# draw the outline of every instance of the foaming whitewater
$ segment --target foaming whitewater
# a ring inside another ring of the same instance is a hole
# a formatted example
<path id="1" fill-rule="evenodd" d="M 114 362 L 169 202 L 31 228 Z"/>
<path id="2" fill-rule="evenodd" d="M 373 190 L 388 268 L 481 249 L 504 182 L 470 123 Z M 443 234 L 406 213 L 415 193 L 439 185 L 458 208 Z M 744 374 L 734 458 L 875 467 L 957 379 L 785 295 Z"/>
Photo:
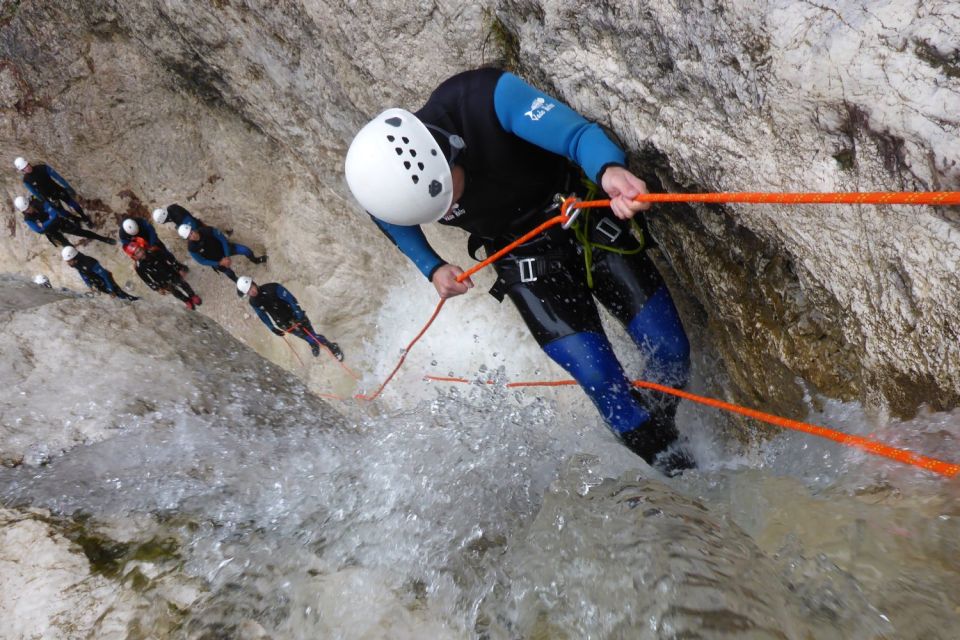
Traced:
<path id="1" fill-rule="evenodd" d="M 347 421 L 305 390 L 298 380 L 256 356 L 203 318 L 159 303 L 121 307 L 112 299 L 51 301 L 0 316 L 1 397 L 5 446 L 0 490 L 0 605 L 10 612 L 26 597 L 61 597 L 31 592 L 41 580 L 19 582 L 7 565 L 14 527 L 30 522 L 80 559 L 79 585 L 96 585 L 82 605 L 97 616 L 58 611 L 44 632 L 45 637 L 304 638 L 951 638 L 960 626 L 960 506 L 958 484 L 797 434 L 783 434 L 760 446 L 744 448 L 719 435 L 724 422 L 709 410 L 682 404 L 679 422 L 706 468 L 668 481 L 616 443 L 589 411 L 573 412 L 535 392 L 520 393 L 497 385 L 432 386 L 429 397 L 403 410 L 351 408 L 349 413 L 368 416 Z M 957 450 L 958 414 L 926 414 L 906 424 L 873 425 L 856 405 L 827 401 L 812 420 L 945 458 Z M 13 626 L 27 636 L 44 612 L 34 610 Z M 64 354 L 78 363 L 70 370 L 53 366 Z M 81 399 L 66 391 L 86 386 L 96 394 Z M 39 334 L 57 335 L 50 354 Z M 32 344 L 29 361 L 16 349 Z"/>

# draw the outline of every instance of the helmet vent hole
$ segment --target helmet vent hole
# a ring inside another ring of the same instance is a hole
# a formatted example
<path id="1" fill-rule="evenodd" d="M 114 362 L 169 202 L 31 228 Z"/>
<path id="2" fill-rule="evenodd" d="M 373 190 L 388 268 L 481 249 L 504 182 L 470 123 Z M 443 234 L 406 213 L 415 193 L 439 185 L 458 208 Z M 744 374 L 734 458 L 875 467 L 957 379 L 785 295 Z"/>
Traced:
<path id="1" fill-rule="evenodd" d="M 395 150 L 397 154 L 398 155 L 402 155 L 403 151 L 400 147 L 396 147 Z"/>
<path id="2" fill-rule="evenodd" d="M 419 182 L 419 176 L 415 174 L 412 176 L 412 180 L 414 184 L 418 184 Z"/>
<path id="3" fill-rule="evenodd" d="M 392 143 L 393 142 L 395 141 L 395 137 L 392 135 L 387 135 L 387 140 Z"/>
<path id="4" fill-rule="evenodd" d="M 416 150 L 411 148 L 409 151 L 409 152 L 412 157 L 416 157 L 417 155 L 417 154 Z"/>
<path id="5" fill-rule="evenodd" d="M 422 162 L 418 162 L 417 165 L 420 170 L 423 171 L 424 169 L 425 168 L 423 163 Z"/>
<path id="6" fill-rule="evenodd" d="M 385 120 L 386 124 L 395 127 L 400 127 L 402 124 L 402 120 L 398 117 L 392 117 Z"/>
<path id="7" fill-rule="evenodd" d="M 409 144 L 409 139 L 405 136 L 401 138 L 404 144 Z"/>
<path id="8" fill-rule="evenodd" d="M 437 156 L 438 154 L 438 153 L 436 149 L 431 149 L 431 155 L 433 156 Z"/>
<path id="9" fill-rule="evenodd" d="M 410 169 L 411 167 L 411 163 L 408 161 L 404 161 L 404 163 L 403 163 L 406 169 Z M 421 168 L 422 170 L 422 167 Z"/>

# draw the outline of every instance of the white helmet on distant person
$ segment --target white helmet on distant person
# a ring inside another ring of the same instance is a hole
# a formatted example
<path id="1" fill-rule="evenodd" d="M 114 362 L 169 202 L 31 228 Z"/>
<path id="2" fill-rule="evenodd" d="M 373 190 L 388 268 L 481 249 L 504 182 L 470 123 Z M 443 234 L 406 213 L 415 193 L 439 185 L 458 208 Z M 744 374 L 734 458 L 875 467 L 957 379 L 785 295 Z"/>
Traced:
<path id="1" fill-rule="evenodd" d="M 63 261 L 68 261 L 72 260 L 78 256 L 78 250 L 72 246 L 67 246 L 62 249 L 61 253 Z"/>
<path id="2" fill-rule="evenodd" d="M 189 237 L 193 229 L 189 224 L 185 223 L 178 226 L 178 234 L 181 238 L 185 239 L 189 239 Z"/>
<path id="3" fill-rule="evenodd" d="M 249 291 L 253 283 L 253 279 L 249 276 L 242 276 L 238 278 L 236 285 L 238 290 L 242 295 L 246 295 Z"/>
<path id="4" fill-rule="evenodd" d="M 388 223 L 410 226 L 437 221 L 448 211 L 453 201 L 451 168 L 441 148 L 425 124 L 405 109 L 394 108 L 384 111 L 360 130 L 351 143 L 345 160 L 345 174 L 349 188 L 362 207 L 375 217 Z M 452 136 L 459 144 L 458 148 L 462 148 L 462 139 Z"/>
<path id="5" fill-rule="evenodd" d="M 14 200 L 14 204 L 18 211 L 25 212 L 29 207 L 29 200 L 22 196 L 17 196 Z"/>
<path id="6" fill-rule="evenodd" d="M 123 220 L 122 225 L 124 232 L 132 236 L 139 234 L 139 226 L 137 222 L 130 218 L 126 218 L 128 219 Z"/>
<path id="7" fill-rule="evenodd" d="M 42 274 L 37 274 L 32 279 L 33 283 L 45 287 L 52 288 L 51 284 L 48 277 Z"/>
<path id="8" fill-rule="evenodd" d="M 164 208 L 155 208 L 152 213 L 152 217 L 155 223 L 160 224 L 164 224 L 167 219 L 167 210 Z"/>
<path id="9" fill-rule="evenodd" d="M 17 157 L 14 161 L 14 165 L 17 170 L 22 172 L 26 169 L 29 164 L 25 158 L 21 157 Z"/>

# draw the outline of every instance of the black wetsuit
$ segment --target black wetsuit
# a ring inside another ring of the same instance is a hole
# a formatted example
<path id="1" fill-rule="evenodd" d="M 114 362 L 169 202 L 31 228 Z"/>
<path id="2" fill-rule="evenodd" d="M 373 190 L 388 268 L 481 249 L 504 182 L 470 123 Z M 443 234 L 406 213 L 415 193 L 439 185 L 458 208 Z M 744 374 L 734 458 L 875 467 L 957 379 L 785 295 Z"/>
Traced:
<path id="1" fill-rule="evenodd" d="M 78 221 L 83 221 L 89 224 L 91 221 L 82 208 L 75 200 L 75 193 L 68 183 L 59 174 L 46 164 L 37 164 L 32 166 L 31 172 L 23 175 L 23 183 L 33 195 L 46 201 L 59 206 L 60 201 L 64 203 L 77 213 Z"/>
<path id="2" fill-rule="evenodd" d="M 134 301 L 140 299 L 123 291 L 121 287 L 116 283 L 112 274 L 108 271 L 94 258 L 79 252 L 70 265 L 77 270 L 84 282 L 88 287 L 109 295 L 113 295 L 121 299 Z"/>
<path id="3" fill-rule="evenodd" d="M 110 244 L 115 244 L 114 240 L 82 228 L 74 218 L 67 215 L 63 209 L 50 202 L 43 202 L 32 197 L 30 206 L 23 214 L 24 220 L 33 231 L 45 235 L 52 244 L 61 247 L 73 245 L 65 236 L 67 234 L 96 240 Z"/>
<path id="4" fill-rule="evenodd" d="M 156 291 L 164 290 L 171 293 L 181 301 L 189 303 L 195 294 L 189 284 L 182 277 L 176 261 L 167 253 L 157 250 L 147 252 L 146 256 L 136 264 L 136 271 L 143 281 L 152 289 Z"/>
<path id="5" fill-rule="evenodd" d="M 257 285 L 258 295 L 249 297 L 249 302 L 261 320 L 274 334 L 281 336 L 289 332 L 308 342 L 316 353 L 321 345 L 331 349 L 336 355 L 339 351 L 339 347 L 314 330 L 310 321 L 294 296 L 279 283 L 268 283 L 261 285 Z"/>

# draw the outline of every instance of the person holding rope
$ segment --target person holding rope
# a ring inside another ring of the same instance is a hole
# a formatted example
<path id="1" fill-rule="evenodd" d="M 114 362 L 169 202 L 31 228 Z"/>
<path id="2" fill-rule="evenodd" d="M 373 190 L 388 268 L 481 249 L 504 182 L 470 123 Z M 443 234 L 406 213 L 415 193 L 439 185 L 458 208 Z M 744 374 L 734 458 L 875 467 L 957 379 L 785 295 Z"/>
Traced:
<path id="1" fill-rule="evenodd" d="M 259 286 L 248 276 L 240 276 L 237 281 L 238 294 L 248 296 L 249 303 L 263 323 L 276 335 L 281 336 L 290 333 L 306 341 L 311 347 L 313 356 L 319 356 L 321 346 L 327 347 L 338 361 L 343 361 L 344 355 L 338 344 L 330 341 L 322 335 L 316 333 L 310 321 L 296 299 L 288 290 L 278 283 L 269 283 Z"/>
<path id="2" fill-rule="evenodd" d="M 648 353 L 646 378 L 674 386 L 684 386 L 689 373 L 689 343 L 667 287 L 637 238 L 631 234 L 633 216 L 651 206 L 633 201 L 634 196 L 648 191 L 644 182 L 625 168 L 625 154 L 597 125 L 511 73 L 489 68 L 460 73 L 443 82 L 416 114 L 400 109 L 388 109 L 365 126 L 352 141 L 345 162 L 346 179 L 353 194 L 387 236 L 433 284 L 442 299 L 464 294 L 474 285 L 469 279 L 457 280 L 463 269 L 442 259 L 428 243 L 419 225 L 435 221 L 469 231 L 471 256 L 482 246 L 489 256 L 556 214 L 557 198 L 573 191 L 586 196 L 577 166 L 613 200 L 609 209 L 582 216 L 573 232 L 554 227 L 514 249 L 494 265 L 498 278 L 490 293 L 500 300 L 509 296 L 543 351 L 575 377 L 619 440 L 646 461 L 671 474 L 694 465 L 688 454 L 673 444 L 679 439 L 675 423 L 676 401 L 633 389 L 602 328 L 596 299 L 624 325 L 636 345 Z"/>

